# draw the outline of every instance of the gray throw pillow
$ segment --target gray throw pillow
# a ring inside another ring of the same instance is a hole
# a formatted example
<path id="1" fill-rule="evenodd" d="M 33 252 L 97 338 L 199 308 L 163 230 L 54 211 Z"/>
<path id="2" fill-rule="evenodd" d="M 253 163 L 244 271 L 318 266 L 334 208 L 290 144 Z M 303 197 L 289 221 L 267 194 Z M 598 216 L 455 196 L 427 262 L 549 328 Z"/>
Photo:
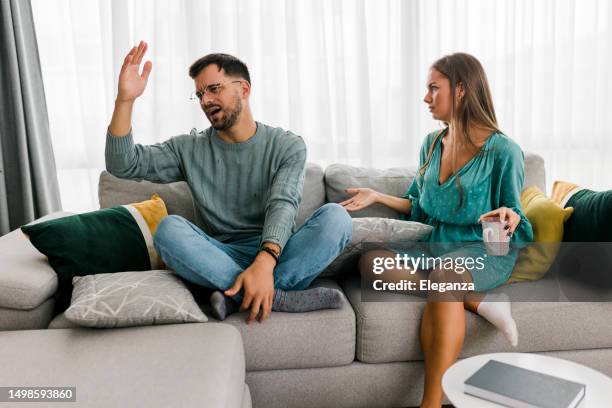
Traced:
<path id="1" fill-rule="evenodd" d="M 410 245 L 423 240 L 428 237 L 432 230 L 430 225 L 412 221 L 405 221 L 394 219 L 372 217 L 352 218 L 353 228 L 352 239 L 342 253 L 322 272 L 321 277 L 339 276 L 348 273 L 357 273 L 358 263 L 359 258 L 362 252 L 362 246 L 364 242 L 369 243 L 400 243 L 404 247 L 410 247 Z"/>
<path id="2" fill-rule="evenodd" d="M 68 320 L 81 326 L 105 328 L 196 322 L 204 322 L 208 320 L 196 303 L 192 295 L 183 282 L 172 272 L 164 270 L 112 273 L 73 277 L 73 291 L 71 305 L 65 312 L 65 316 Z"/>

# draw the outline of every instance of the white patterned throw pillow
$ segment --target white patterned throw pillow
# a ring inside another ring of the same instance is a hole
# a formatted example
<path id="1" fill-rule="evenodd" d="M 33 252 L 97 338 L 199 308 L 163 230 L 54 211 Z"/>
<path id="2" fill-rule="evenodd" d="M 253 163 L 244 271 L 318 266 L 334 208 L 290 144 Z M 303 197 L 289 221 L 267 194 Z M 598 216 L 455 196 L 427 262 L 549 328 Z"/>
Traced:
<path id="1" fill-rule="evenodd" d="M 73 289 L 71 305 L 65 312 L 65 316 L 68 320 L 81 326 L 106 328 L 196 322 L 206 322 L 207 318 L 196 303 L 191 293 L 182 281 L 172 272 L 165 270 L 153 270 L 151 271 L 123 272 L 81 276 L 73 278 Z"/>

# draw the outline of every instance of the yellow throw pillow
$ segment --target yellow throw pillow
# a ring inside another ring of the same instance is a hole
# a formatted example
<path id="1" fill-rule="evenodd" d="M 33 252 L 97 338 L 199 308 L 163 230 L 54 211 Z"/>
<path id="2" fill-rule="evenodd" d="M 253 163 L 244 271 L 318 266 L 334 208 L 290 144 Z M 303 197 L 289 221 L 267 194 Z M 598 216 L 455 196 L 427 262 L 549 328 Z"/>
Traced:
<path id="1" fill-rule="evenodd" d="M 552 190 L 551 199 L 556 203 L 562 208 L 564 208 L 569 199 L 577 192 L 581 190 L 582 188 L 576 184 L 565 181 L 558 180 L 554 181 Z"/>
<path id="2" fill-rule="evenodd" d="M 152 269 L 164 269 L 165 265 L 153 246 L 153 238 L 157 228 L 162 219 L 168 215 L 164 200 L 156 193 L 152 195 L 150 200 L 122 206 L 130 212 L 140 229 L 145 241 L 150 259 Z"/>
<path id="3" fill-rule="evenodd" d="M 143 202 L 130 204 L 139 211 L 147 225 L 153 237 L 158 225 L 164 217 L 168 215 L 164 200 L 156 193 L 151 196 L 151 199 Z"/>
<path id="4" fill-rule="evenodd" d="M 573 212 L 573 207 L 562 208 L 551 199 L 546 197 L 544 193 L 534 186 L 524 190 L 521 196 L 522 209 L 532 225 L 534 234 L 534 242 L 521 250 L 508 283 L 538 280 L 543 277 L 554 260 L 562 240 L 564 223 Z"/>

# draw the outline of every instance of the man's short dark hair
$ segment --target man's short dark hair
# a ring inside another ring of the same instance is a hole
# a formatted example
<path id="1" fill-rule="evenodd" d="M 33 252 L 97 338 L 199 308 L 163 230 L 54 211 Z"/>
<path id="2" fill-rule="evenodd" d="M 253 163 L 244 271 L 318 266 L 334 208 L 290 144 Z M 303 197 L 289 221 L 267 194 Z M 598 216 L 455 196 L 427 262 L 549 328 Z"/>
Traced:
<path id="1" fill-rule="evenodd" d="M 200 72 L 208 66 L 214 64 L 218 66 L 220 71 L 221 70 L 225 71 L 225 74 L 229 76 L 235 76 L 244 79 L 250 83 L 251 82 L 249 72 L 247 66 L 240 60 L 232 55 L 221 53 L 212 53 L 214 54 L 209 54 L 199 59 L 192 64 L 189 69 L 189 74 L 192 79 L 196 77 Z"/>

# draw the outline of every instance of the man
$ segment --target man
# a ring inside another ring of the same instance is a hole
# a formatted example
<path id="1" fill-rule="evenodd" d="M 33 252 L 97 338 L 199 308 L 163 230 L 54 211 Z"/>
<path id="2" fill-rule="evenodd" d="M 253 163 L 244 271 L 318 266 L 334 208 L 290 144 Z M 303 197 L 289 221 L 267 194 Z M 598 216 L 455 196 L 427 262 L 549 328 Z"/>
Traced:
<path id="1" fill-rule="evenodd" d="M 197 60 L 188 70 L 196 89 L 195 95 L 212 126 L 204 131 L 175 137 L 159 144 L 147 146 L 134 144 L 131 131 L 131 116 L 134 102 L 144 91 L 153 64 L 147 60 L 140 74 L 140 66 L 148 45 L 142 41 L 126 55 L 119 77 L 117 98 L 107 136 L 105 157 L 107 170 L 116 176 L 165 183 L 184 180 L 189 184 L 205 226 L 204 231 L 183 218 L 175 215 L 167 216 L 158 226 L 154 239 L 155 247 L 165 263 L 179 275 L 190 282 L 219 290 L 212 293 L 211 302 L 215 316 L 221 320 L 239 308 L 250 309 L 247 324 L 256 319 L 263 323 L 273 311 L 297 312 L 340 307 L 342 296 L 338 290 L 318 287 L 306 290 L 319 273 L 342 251 L 350 239 L 352 229 L 349 214 L 338 204 L 327 204 L 316 211 L 299 230 L 292 234 L 303 187 L 306 147 L 302 139 L 290 132 L 253 121 L 249 103 L 251 83 L 247 66 L 236 58 L 226 54 L 211 54 Z"/>

